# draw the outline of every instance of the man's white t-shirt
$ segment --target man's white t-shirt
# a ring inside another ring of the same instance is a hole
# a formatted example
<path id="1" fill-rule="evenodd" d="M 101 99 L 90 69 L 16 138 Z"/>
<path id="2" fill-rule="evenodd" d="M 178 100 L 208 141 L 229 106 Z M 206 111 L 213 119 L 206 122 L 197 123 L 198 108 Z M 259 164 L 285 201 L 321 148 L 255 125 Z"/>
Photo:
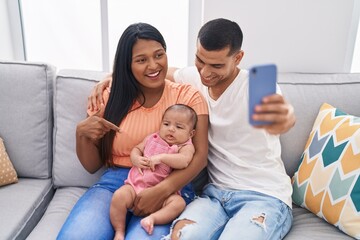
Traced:
<path id="1" fill-rule="evenodd" d="M 290 178 L 286 173 L 281 157 L 281 148 L 279 135 L 272 135 L 261 129 L 257 129 L 251 126 L 248 122 L 248 71 L 241 70 L 236 78 L 220 97 L 216 100 L 212 99 L 209 94 L 208 87 L 203 85 L 196 67 L 188 67 L 177 70 L 174 74 L 175 82 L 188 83 L 198 88 L 207 100 L 209 108 L 209 141 L 208 170 L 210 182 L 219 187 L 224 189 L 237 190 L 250 190 L 266 194 L 279 199 L 292 208 L 292 203 L 291 199 L 292 189 Z"/>

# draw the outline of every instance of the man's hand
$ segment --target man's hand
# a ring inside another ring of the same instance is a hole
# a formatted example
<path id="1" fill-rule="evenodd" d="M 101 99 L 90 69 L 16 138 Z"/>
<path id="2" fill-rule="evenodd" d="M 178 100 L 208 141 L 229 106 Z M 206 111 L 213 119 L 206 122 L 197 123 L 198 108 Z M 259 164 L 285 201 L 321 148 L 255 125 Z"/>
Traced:
<path id="1" fill-rule="evenodd" d="M 112 76 L 113 75 L 108 75 L 107 77 L 95 85 L 91 92 L 91 93 L 88 98 L 87 108 L 92 111 L 97 111 L 100 107 L 101 104 L 104 104 L 103 97 L 103 93 L 106 88 L 109 87 L 109 89 L 111 88 Z"/>
<path id="2" fill-rule="evenodd" d="M 137 216 L 146 216 L 162 208 L 164 202 L 168 197 L 168 195 L 164 193 L 161 189 L 156 186 L 145 189 L 138 194 L 137 194 L 136 198 L 134 202 L 133 213 Z"/>
<path id="3" fill-rule="evenodd" d="M 294 114 L 294 110 L 292 105 L 286 102 L 283 96 L 278 94 L 275 94 L 264 98 L 262 104 L 255 107 L 255 114 L 253 115 L 253 119 L 256 120 L 272 122 L 271 124 L 265 125 L 256 126 L 256 128 L 260 128 L 264 129 L 271 134 L 282 134 L 286 132 L 294 126 L 296 119 Z"/>

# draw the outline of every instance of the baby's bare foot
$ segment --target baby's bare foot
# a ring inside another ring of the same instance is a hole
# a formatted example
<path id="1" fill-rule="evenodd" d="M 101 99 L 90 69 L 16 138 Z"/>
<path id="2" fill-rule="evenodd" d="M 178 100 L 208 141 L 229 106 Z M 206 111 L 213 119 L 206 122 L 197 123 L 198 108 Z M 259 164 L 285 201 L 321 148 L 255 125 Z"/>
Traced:
<path id="1" fill-rule="evenodd" d="M 113 240 L 124 240 L 124 233 L 117 231 L 116 230 L 115 235 Z"/>
<path id="2" fill-rule="evenodd" d="M 154 224 L 154 220 L 151 215 L 150 216 L 143 218 L 140 223 L 141 223 L 141 225 L 145 230 L 147 233 L 151 235 L 153 231 Z"/>

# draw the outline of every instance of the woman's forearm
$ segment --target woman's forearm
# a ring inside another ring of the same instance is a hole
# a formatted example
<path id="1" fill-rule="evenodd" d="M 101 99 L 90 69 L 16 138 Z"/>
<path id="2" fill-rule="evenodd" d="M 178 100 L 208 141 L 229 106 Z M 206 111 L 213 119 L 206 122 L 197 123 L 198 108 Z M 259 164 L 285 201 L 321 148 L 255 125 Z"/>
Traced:
<path id="1" fill-rule="evenodd" d="M 79 159 L 84 168 L 90 173 L 94 173 L 102 167 L 103 165 L 97 144 L 92 140 L 86 137 L 81 135 L 77 129 L 76 134 L 76 152 Z"/>

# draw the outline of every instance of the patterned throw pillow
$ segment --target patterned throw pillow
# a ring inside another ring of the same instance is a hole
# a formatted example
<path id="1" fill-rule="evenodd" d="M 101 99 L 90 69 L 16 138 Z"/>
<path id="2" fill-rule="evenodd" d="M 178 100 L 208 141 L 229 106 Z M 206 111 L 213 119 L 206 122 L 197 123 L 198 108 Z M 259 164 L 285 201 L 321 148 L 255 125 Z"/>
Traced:
<path id="1" fill-rule="evenodd" d="M 0 137 L 0 186 L 8 185 L 9 184 L 18 182 L 17 174 L 11 162 L 7 153 L 2 139 Z"/>
<path id="2" fill-rule="evenodd" d="M 329 222 L 350 236 L 360 239 L 360 180 L 359 176 L 360 172 L 360 118 L 345 113 L 325 103 L 321 107 L 307 142 L 301 158 L 300 164 L 292 179 L 293 187 L 293 194 L 292 198 L 294 203 L 307 209 Z"/>

